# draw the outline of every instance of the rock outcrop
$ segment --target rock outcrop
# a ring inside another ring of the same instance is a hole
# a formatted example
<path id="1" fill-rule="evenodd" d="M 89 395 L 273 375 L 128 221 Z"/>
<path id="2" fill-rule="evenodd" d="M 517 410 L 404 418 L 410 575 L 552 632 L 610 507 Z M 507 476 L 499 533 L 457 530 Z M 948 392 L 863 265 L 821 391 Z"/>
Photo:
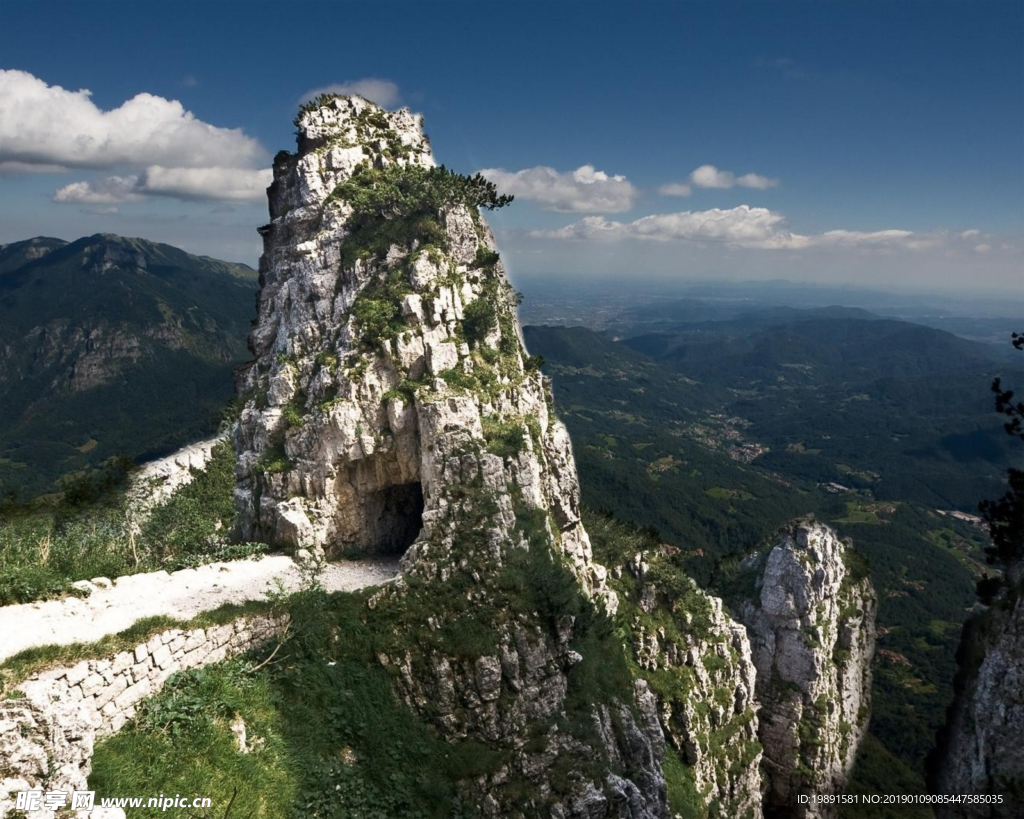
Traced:
<path id="1" fill-rule="evenodd" d="M 759 736 L 764 748 L 764 808 L 766 816 L 832 816 L 831 808 L 798 804 L 800 795 L 839 793 L 853 765 L 868 720 L 871 679 L 871 660 L 874 652 L 876 599 L 871 585 L 857 565 L 857 556 L 825 525 L 797 521 L 768 555 L 761 582 L 760 605 L 748 607 L 743 616 L 750 628 L 754 662 L 757 669 L 757 696 L 761 706 Z"/>
<path id="2" fill-rule="evenodd" d="M 633 658 L 641 677 L 651 686 L 668 753 L 675 753 L 692 778 L 696 793 L 696 807 L 714 816 L 761 817 L 761 748 L 758 738 L 758 705 L 755 699 L 756 674 L 746 629 L 725 612 L 721 600 L 700 590 L 675 562 L 679 549 L 641 540 L 640 549 L 622 563 L 610 562 L 613 585 L 620 597 L 620 618 L 631 637 Z"/>
<path id="3" fill-rule="evenodd" d="M 962 664 L 955 703 L 950 710 L 948 723 L 942 737 L 935 785 L 939 793 L 978 796 L 976 803 L 947 803 L 936 810 L 940 816 L 1000 819 L 1024 815 L 1024 595 L 1018 593 L 977 616 L 965 626 L 960 659 Z"/>
<path id="4" fill-rule="evenodd" d="M 406 110 L 389 113 L 358 97 L 325 97 L 305 107 L 297 119 L 298 153 L 276 156 L 261 266 L 257 322 L 249 341 L 256 360 L 241 379 L 245 403 L 236 432 L 238 534 L 298 549 L 403 555 L 405 579 L 372 599 L 374 617 L 395 623 L 395 648 L 380 652 L 402 698 L 448 740 L 476 739 L 499 751 L 501 761 L 466 784 L 467 797 L 490 817 L 542 811 L 561 817 L 664 817 L 663 741 L 652 699 L 643 685 L 612 685 L 602 678 L 602 651 L 622 648 L 599 624 L 616 604 L 580 519 L 578 482 L 568 435 L 552 411 L 550 389 L 522 343 L 514 309 L 517 303 L 479 209 L 503 204 L 484 180 L 461 177 L 435 166 L 419 117 Z"/>

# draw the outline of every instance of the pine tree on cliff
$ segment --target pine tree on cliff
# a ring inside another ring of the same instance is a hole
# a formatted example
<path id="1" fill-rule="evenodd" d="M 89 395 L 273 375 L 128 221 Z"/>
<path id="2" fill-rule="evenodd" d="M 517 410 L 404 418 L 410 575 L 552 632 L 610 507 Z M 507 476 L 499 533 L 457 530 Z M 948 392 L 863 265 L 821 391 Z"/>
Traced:
<path id="1" fill-rule="evenodd" d="M 1012 587 L 1019 579 L 1021 566 L 1024 561 L 1024 470 L 1011 467 L 1008 471 L 1009 490 L 998 500 L 984 500 L 979 506 L 982 515 L 991 527 L 991 545 L 986 550 L 987 562 L 1000 568 L 1002 576 L 991 577 L 987 575 L 978 582 L 977 591 L 983 602 L 991 603 L 1005 586 Z M 1001 378 L 996 378 L 991 385 L 996 396 L 995 409 L 1009 418 L 1003 426 L 1008 434 L 1024 442 L 1024 401 L 1014 401 L 1014 391 L 1002 389 Z M 1012 344 L 1018 350 L 1024 350 L 1024 334 L 1012 333 Z"/>

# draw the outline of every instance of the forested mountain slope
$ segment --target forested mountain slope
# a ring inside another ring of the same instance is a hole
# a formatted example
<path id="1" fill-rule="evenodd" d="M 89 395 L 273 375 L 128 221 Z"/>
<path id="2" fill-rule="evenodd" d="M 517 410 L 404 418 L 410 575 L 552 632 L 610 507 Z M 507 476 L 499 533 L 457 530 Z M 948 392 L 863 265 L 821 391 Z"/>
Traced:
<path id="1" fill-rule="evenodd" d="M 168 245 L 104 234 L 69 242 L 41 238 L 0 246 L 0 490 L 29 496 L 58 490 L 61 478 L 93 467 L 116 454 L 139 460 L 165 452 L 212 430 L 232 390 L 232 369 L 248 357 L 244 340 L 253 312 L 257 273 L 247 266 L 192 255 Z"/>
<path id="2" fill-rule="evenodd" d="M 813 374 L 819 383 L 796 382 L 785 367 L 779 370 L 788 380 L 766 379 L 723 361 L 723 348 L 748 344 L 745 339 L 724 335 L 705 341 L 701 378 L 637 351 L 635 340 L 623 344 L 581 327 L 525 327 L 524 333 L 530 352 L 543 356 L 561 412 L 573 437 L 584 503 L 656 530 L 663 540 L 677 548 L 689 574 L 728 599 L 748 593 L 742 561 L 790 517 L 812 511 L 851 538 L 870 560 L 872 577 L 879 594 L 879 652 L 875 668 L 872 724 L 853 787 L 923 792 L 924 759 L 950 700 L 960 625 L 975 602 L 973 583 L 982 570 L 986 532 L 937 512 L 935 498 L 958 497 L 967 511 L 975 511 L 993 464 L 968 452 L 960 461 L 938 455 L 951 422 L 981 428 L 1003 454 L 1005 437 L 990 404 L 986 376 L 968 371 L 967 360 L 950 360 L 948 377 L 934 376 L 936 404 L 924 404 L 905 380 L 890 378 L 887 404 L 850 392 L 833 368 L 822 366 Z M 863 318 L 857 333 L 866 347 L 871 327 L 890 335 L 889 322 Z M 1001 479 L 991 478 L 997 497 Z"/>

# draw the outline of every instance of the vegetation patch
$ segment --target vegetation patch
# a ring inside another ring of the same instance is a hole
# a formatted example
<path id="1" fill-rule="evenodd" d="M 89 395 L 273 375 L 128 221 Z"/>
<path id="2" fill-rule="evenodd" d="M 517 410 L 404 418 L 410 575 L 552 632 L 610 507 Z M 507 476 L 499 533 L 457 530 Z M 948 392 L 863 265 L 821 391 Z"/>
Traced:
<path id="1" fill-rule="evenodd" d="M 262 553 L 267 548 L 262 544 L 230 544 L 227 540 L 234 514 L 235 455 L 231 442 L 223 441 L 214 446 L 209 463 L 201 470 L 194 470 L 192 481 L 178 489 L 171 497 L 152 508 L 137 532 L 129 499 L 125 495 L 123 476 L 97 485 L 90 480 L 70 488 L 61 501 L 23 505 L 11 502 L 0 504 L 0 606 L 56 598 L 70 593 L 72 582 L 100 577 L 115 577 L 160 569 L 173 570 L 218 560 L 238 559 Z"/>
<path id="2" fill-rule="evenodd" d="M 513 458 L 525 449 L 527 431 L 521 419 L 503 420 L 495 416 L 487 416 L 482 419 L 483 431 L 488 451 L 503 458 Z"/>

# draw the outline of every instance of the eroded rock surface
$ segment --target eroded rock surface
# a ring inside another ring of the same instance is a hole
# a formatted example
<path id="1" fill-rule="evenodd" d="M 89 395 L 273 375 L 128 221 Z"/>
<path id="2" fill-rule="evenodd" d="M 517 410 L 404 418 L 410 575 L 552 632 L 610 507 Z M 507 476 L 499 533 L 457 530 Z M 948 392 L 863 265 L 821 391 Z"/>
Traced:
<path id="1" fill-rule="evenodd" d="M 791 527 L 767 558 L 762 580 L 759 607 L 747 609 L 744 616 L 750 628 L 754 662 L 757 669 L 757 695 L 761 705 L 759 735 L 764 748 L 765 814 L 769 816 L 831 816 L 830 808 L 798 804 L 799 795 L 839 793 L 851 770 L 869 715 L 872 657 L 874 652 L 876 599 L 869 581 L 856 570 L 855 557 L 828 526 L 800 521 Z"/>
<path id="2" fill-rule="evenodd" d="M 265 228 L 257 322 L 249 342 L 257 360 L 244 376 L 245 404 L 235 436 L 239 481 L 236 493 L 239 535 L 295 548 L 402 555 L 406 580 L 384 590 L 370 602 L 375 611 L 403 621 L 401 646 L 378 657 L 394 672 L 399 695 L 449 741 L 480 740 L 506 760 L 465 785 L 468 798 L 490 817 L 542 811 L 561 817 L 662 817 L 667 811 L 661 759 L 664 743 L 650 696 L 631 685 L 582 697 L 572 669 L 588 660 L 592 611 L 614 611 L 616 604 L 580 519 L 578 482 L 569 437 L 552 411 L 550 389 L 521 341 L 512 291 L 477 202 L 456 193 L 410 211 L 409 201 L 431 197 L 452 179 L 422 172 L 435 166 L 419 117 L 405 110 L 389 113 L 358 97 L 333 97 L 306 107 L 298 118 L 298 153 L 277 155 L 269 194 L 271 221 Z M 554 584 L 565 569 L 592 602 L 575 614 L 543 613 L 520 579 L 535 571 Z M 418 180 L 414 187 L 379 204 L 408 179 Z M 529 562 L 553 552 L 556 564 Z"/>
<path id="3" fill-rule="evenodd" d="M 705 806 L 717 805 L 721 815 L 756 819 L 761 816 L 761 748 L 758 737 L 758 707 L 755 697 L 756 675 L 746 628 L 724 611 L 721 599 L 702 592 L 691 579 L 676 575 L 671 589 L 658 568 L 662 555 L 638 554 L 624 567 L 638 582 L 638 605 L 630 623 L 636 663 L 655 684 L 660 722 L 668 743 L 691 769 L 695 785 Z"/>
<path id="4" fill-rule="evenodd" d="M 990 609 L 968 624 L 964 634 L 963 659 L 983 657 L 976 669 L 966 668 L 949 720 L 940 754 L 937 789 L 944 794 L 976 794 L 1000 799 L 985 799 L 975 804 L 947 804 L 937 811 L 940 816 L 1009 818 L 1024 815 L 1024 596 L 1017 596 L 1015 600 Z"/>

